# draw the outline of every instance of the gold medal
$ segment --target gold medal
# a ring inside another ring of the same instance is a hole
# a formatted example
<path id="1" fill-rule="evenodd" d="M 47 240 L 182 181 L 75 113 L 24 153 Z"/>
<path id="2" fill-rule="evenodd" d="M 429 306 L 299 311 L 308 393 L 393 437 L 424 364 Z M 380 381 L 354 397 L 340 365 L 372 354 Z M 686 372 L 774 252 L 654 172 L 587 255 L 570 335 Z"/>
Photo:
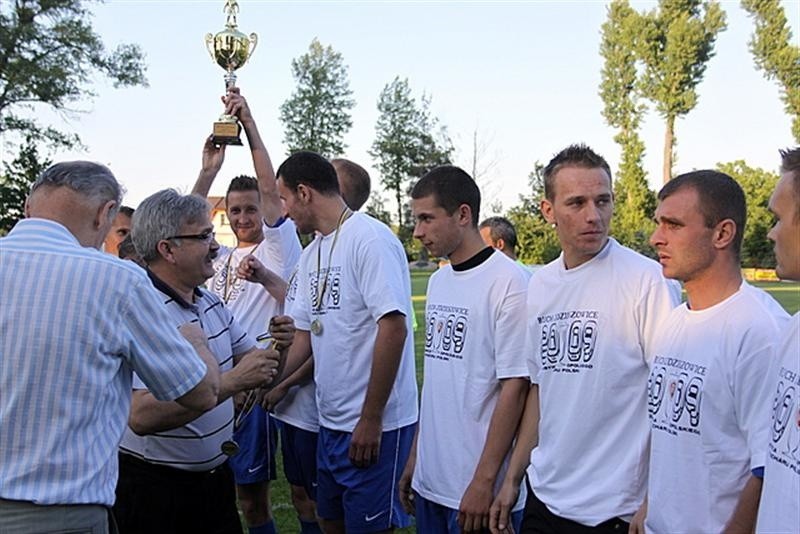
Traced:
<path id="1" fill-rule="evenodd" d="M 322 332 L 322 324 L 320 320 L 318 319 L 314 319 L 311 323 L 310 328 L 311 332 L 315 335 L 320 335 Z"/>
<path id="2" fill-rule="evenodd" d="M 221 445 L 221 452 L 227 456 L 232 456 L 236 455 L 239 451 L 239 445 L 235 441 L 231 440 L 225 440 Z"/>

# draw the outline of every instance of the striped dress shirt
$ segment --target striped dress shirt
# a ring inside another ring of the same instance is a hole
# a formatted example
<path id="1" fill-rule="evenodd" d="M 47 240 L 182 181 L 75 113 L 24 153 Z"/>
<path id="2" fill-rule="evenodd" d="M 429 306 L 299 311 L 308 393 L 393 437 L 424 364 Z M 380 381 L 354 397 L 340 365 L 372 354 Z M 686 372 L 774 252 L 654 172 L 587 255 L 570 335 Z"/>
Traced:
<path id="1" fill-rule="evenodd" d="M 118 473 L 117 449 L 129 416 L 133 369 L 139 374 L 157 398 L 170 401 L 188 392 L 203 379 L 207 367 L 178 332 L 144 271 L 134 264 L 81 245 L 64 226 L 46 219 L 27 219 L 19 222 L 5 238 L 0 239 L 0 498 L 43 504 L 113 504 Z"/>

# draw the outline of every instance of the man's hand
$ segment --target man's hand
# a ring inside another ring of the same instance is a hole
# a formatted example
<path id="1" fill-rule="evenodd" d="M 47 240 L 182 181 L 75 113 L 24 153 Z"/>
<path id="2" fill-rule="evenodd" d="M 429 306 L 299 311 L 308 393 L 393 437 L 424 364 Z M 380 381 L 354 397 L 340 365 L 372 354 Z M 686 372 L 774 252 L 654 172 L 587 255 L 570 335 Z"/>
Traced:
<path id="1" fill-rule="evenodd" d="M 490 508 L 489 519 L 489 527 L 492 534 L 513 534 L 514 531 L 511 522 L 511 512 L 519 496 L 519 484 L 513 484 L 507 478 L 501 487 Z"/>
<path id="2" fill-rule="evenodd" d="M 463 532 L 478 532 L 489 527 L 489 513 L 492 502 L 493 492 L 493 483 L 489 481 L 480 481 L 473 479 L 470 483 L 461 500 L 458 515 L 458 523 Z"/>
<path id="3" fill-rule="evenodd" d="M 416 459 L 416 454 L 410 454 L 402 474 L 399 480 L 398 487 L 399 495 L 401 503 L 405 511 L 411 515 L 415 514 L 414 496 L 412 488 L 413 472 L 414 474 Z"/>
<path id="4" fill-rule="evenodd" d="M 634 515 L 629 526 L 629 534 L 645 534 L 645 530 L 644 525 L 647 514 L 648 502 L 646 497 L 642 504 Z"/>
<path id="5" fill-rule="evenodd" d="M 281 316 L 276 316 L 271 319 L 269 325 L 269 331 L 275 340 L 276 348 L 281 349 L 288 347 L 292 344 L 296 331 L 294 322 L 291 316 L 283 315 Z"/>
<path id="6" fill-rule="evenodd" d="M 179 326 L 178 329 L 181 335 L 195 348 L 199 348 L 206 347 L 208 342 L 206 334 L 201 328 L 198 322 L 188 322 Z"/>
<path id="7" fill-rule="evenodd" d="M 222 97 L 223 104 L 225 105 L 225 113 L 231 115 L 236 116 L 242 123 L 254 121 L 248 105 L 246 99 L 240 95 L 240 87 L 230 87 L 226 95 Z"/>
<path id="8" fill-rule="evenodd" d="M 203 148 L 202 155 L 202 161 L 201 174 L 207 175 L 212 177 L 216 177 L 224 161 L 226 144 L 216 146 L 212 140 L 213 135 L 206 138 Z"/>
<path id="9" fill-rule="evenodd" d="M 239 391 L 256 388 L 270 384 L 276 375 L 280 359 L 279 353 L 273 349 L 256 349 L 250 351 L 242 357 L 234 367 L 232 372 L 236 372 L 236 389 Z"/>
<path id="10" fill-rule="evenodd" d="M 288 388 L 284 387 L 282 383 L 276 386 L 267 392 L 265 394 L 262 401 L 262 407 L 267 411 L 273 411 L 274 409 L 286 395 L 288 392 Z"/>
<path id="11" fill-rule="evenodd" d="M 369 418 L 362 415 L 352 434 L 349 450 L 349 460 L 355 466 L 361 468 L 365 468 L 376 463 L 379 455 L 382 432 L 382 420 L 379 418 Z"/>

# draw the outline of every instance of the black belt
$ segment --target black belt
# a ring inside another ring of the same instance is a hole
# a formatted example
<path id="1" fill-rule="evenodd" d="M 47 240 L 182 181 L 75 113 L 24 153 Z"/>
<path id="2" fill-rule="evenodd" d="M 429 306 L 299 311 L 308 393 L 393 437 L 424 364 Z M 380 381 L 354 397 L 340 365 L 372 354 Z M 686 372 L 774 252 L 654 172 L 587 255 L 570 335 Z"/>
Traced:
<path id="1" fill-rule="evenodd" d="M 230 470 L 227 461 L 220 465 L 208 471 L 191 471 L 175 468 L 170 466 L 157 464 L 140 459 L 132 455 L 120 452 L 119 457 L 120 465 L 138 471 L 176 482 L 195 483 L 201 482 L 228 473 Z"/>

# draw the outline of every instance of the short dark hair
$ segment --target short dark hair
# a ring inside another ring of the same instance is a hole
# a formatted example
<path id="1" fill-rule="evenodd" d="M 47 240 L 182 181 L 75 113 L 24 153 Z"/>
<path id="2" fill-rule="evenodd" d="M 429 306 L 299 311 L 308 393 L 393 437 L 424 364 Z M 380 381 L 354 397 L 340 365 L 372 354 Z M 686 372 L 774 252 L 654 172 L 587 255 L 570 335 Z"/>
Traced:
<path id="1" fill-rule="evenodd" d="M 285 186 L 295 192 L 300 184 L 308 186 L 324 195 L 340 194 L 337 175 L 333 165 L 325 158 L 315 152 L 307 151 L 299 151 L 288 157 L 278 168 L 277 177 L 283 180 Z"/>
<path id="2" fill-rule="evenodd" d="M 368 172 L 361 166 L 347 159 L 341 158 L 331 160 L 338 177 L 341 194 L 345 202 L 350 209 L 357 212 L 369 198 L 371 184 Z"/>
<path id="3" fill-rule="evenodd" d="M 233 178 L 230 183 L 226 192 L 225 197 L 227 203 L 228 196 L 231 192 L 250 191 L 256 191 L 260 196 L 260 192 L 257 179 L 251 176 L 245 175 L 240 175 Z"/>
<path id="4" fill-rule="evenodd" d="M 733 178 L 726 174 L 715 170 L 699 170 L 680 175 L 667 182 L 658 194 L 658 200 L 662 201 L 668 197 L 685 188 L 693 188 L 698 194 L 698 206 L 707 227 L 712 228 L 721 221 L 727 219 L 733 220 L 736 226 L 736 232 L 733 242 L 733 250 L 739 257 L 747 217 L 746 200 L 745 195 L 741 187 Z"/>
<path id="5" fill-rule="evenodd" d="M 117 213 L 122 214 L 128 217 L 128 218 L 132 218 L 135 210 L 132 208 L 128 206 L 122 205 Z"/>
<path id="6" fill-rule="evenodd" d="M 555 155 L 546 166 L 543 171 L 545 198 L 552 202 L 555 197 L 555 176 L 559 170 L 565 167 L 576 167 L 588 169 L 600 168 L 606 172 L 608 176 L 610 187 L 612 182 L 612 176 L 610 168 L 608 164 L 604 158 L 595 152 L 585 144 L 581 143 L 571 145 L 562 150 Z"/>
<path id="7" fill-rule="evenodd" d="M 512 223 L 506 218 L 498 216 L 486 218 L 479 226 L 479 229 L 488 228 L 490 229 L 490 235 L 493 242 L 497 242 L 499 239 L 503 239 L 504 243 L 513 251 L 516 247 L 517 243 L 517 238 L 516 231 Z"/>
<path id="8" fill-rule="evenodd" d="M 782 159 L 781 168 L 781 173 L 787 173 L 791 175 L 794 194 L 797 211 L 796 212 L 797 216 L 800 217 L 800 147 L 794 147 L 796 148 L 780 150 L 780 154 Z"/>
<path id="9" fill-rule="evenodd" d="M 452 215 L 463 203 L 470 207 L 472 214 L 472 224 L 477 228 L 481 199 L 480 191 L 474 180 L 465 171 L 458 167 L 450 165 L 443 165 L 434 168 L 422 177 L 414 186 L 411 192 L 411 199 L 417 199 L 433 195 L 436 199 L 438 205 L 445 209 L 447 213 Z"/>

